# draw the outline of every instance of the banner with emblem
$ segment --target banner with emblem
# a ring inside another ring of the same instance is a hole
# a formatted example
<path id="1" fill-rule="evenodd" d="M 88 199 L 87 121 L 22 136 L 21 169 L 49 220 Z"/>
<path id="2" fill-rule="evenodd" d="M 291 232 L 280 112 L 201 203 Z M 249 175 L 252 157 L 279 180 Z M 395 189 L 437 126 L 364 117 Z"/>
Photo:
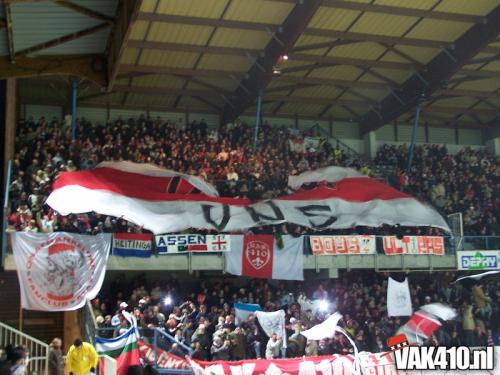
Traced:
<path id="1" fill-rule="evenodd" d="M 376 254 L 376 237 L 373 235 L 340 235 L 338 236 L 310 236 L 309 239 L 312 253 L 315 255 L 325 255 L 368 254 Z"/>
<path id="2" fill-rule="evenodd" d="M 106 266 L 111 245 L 111 234 L 100 234 L 92 236 L 60 232 L 48 234 L 21 232 L 11 233 L 13 252 L 20 285 L 21 301 L 22 308 L 30 310 L 47 311 L 67 311 L 79 309 L 85 305 L 86 301 L 95 298 L 101 288 L 106 270 Z"/>
<path id="3" fill-rule="evenodd" d="M 236 275 L 257 278 L 287 280 L 303 280 L 303 253 L 304 243 L 302 237 L 294 237 L 290 235 L 282 235 L 283 245 L 279 247 L 274 235 L 230 235 L 230 245 L 231 251 L 225 253 L 225 268 L 226 272 Z"/>
<path id="4" fill-rule="evenodd" d="M 229 235 L 209 235 L 187 234 L 178 234 L 174 235 L 160 235 L 155 237 L 157 250 L 159 254 L 176 254 L 186 252 L 224 252 L 230 250 Z"/>

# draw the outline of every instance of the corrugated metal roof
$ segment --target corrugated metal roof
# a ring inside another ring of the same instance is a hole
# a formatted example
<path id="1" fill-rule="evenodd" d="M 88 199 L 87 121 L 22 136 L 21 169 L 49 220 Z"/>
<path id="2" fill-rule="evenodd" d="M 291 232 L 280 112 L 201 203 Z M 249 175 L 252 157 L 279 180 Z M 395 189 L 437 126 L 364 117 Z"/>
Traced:
<path id="1" fill-rule="evenodd" d="M 199 55 L 198 53 L 182 52 L 176 52 L 156 50 L 143 50 L 139 60 L 139 65 L 158 66 L 169 67 L 188 68 L 192 68 L 197 60 Z"/>
<path id="2" fill-rule="evenodd" d="M 221 15 L 225 7 L 229 0 L 205 0 L 201 1 L 197 0 L 169 0 L 167 1 L 159 1 L 158 6 L 157 13 L 162 14 L 167 14 L 187 16 L 211 18 L 220 18 Z"/>
<path id="3" fill-rule="evenodd" d="M 239 48 L 260 49 L 264 49 L 269 42 L 271 38 L 270 34 L 265 31 L 247 30 L 240 30 L 224 28 L 217 28 L 210 42 L 210 46 L 218 46 Z"/>
<path id="4" fill-rule="evenodd" d="M 407 37 L 412 38 L 417 38 L 431 40 L 439 40 L 451 42 L 455 41 L 456 39 L 470 28 L 473 24 L 460 22 L 452 21 L 429 19 L 423 19 L 417 26 L 408 33 Z"/>
<path id="5" fill-rule="evenodd" d="M 355 44 L 346 45 L 338 46 L 334 47 L 328 55 L 331 56 L 343 57 L 361 59 L 371 60 L 375 60 L 379 58 L 384 52 L 386 48 L 378 44 L 374 43 L 357 43 Z M 306 53 L 310 53 L 309 51 Z"/>
<path id="6" fill-rule="evenodd" d="M 113 17 L 116 15 L 117 7 L 119 0 L 71 0 L 72 3 L 76 4 L 94 11 L 108 16 Z"/>
<path id="7" fill-rule="evenodd" d="M 45 49 L 33 54 L 34 55 L 55 55 L 88 54 L 101 53 L 105 51 L 109 33 L 109 29 L 106 29 L 99 32 L 71 41 L 62 44 L 51 48 Z"/>
<path id="8" fill-rule="evenodd" d="M 246 57 L 234 56 L 224 56 L 209 54 L 203 54 L 203 55 L 198 65 L 198 69 L 205 69 L 227 71 L 237 71 L 246 72 L 250 69 L 254 62 L 253 60 Z"/>
<path id="9" fill-rule="evenodd" d="M 270 1 L 266 0 L 255 0 L 251 1 L 245 0 L 232 0 L 230 5 L 223 19 L 228 19 L 242 21 L 253 22 L 270 23 L 279 25 L 282 24 L 294 6 L 294 4 L 290 4 Z"/>
<path id="10" fill-rule="evenodd" d="M 411 8 L 425 10 L 430 10 L 434 5 L 440 1 L 438 0 L 414 0 L 410 1 L 392 0 L 377 0 L 375 3 L 378 5 L 396 6 L 399 7 Z"/>
<path id="11" fill-rule="evenodd" d="M 11 13 L 12 17 L 14 46 L 16 51 L 21 51 L 30 47 L 56 39 L 101 24 L 99 23 L 103 22 L 50 2 L 31 2 L 27 3 L 15 3 L 11 4 Z M 57 48 L 58 53 L 66 54 L 85 53 L 89 51 L 96 53 L 103 53 L 108 33 L 100 33 L 101 38 L 89 38 L 79 46 L 84 48 L 86 52 L 81 52 L 77 50 L 78 44 L 66 43 Z M 116 9 L 117 0 L 111 0 L 107 2 L 93 1 L 85 2 L 80 1 L 80 5 L 92 7 L 99 11 L 110 14 L 113 4 Z M 106 38 L 103 42 L 102 38 Z"/>
<path id="12" fill-rule="evenodd" d="M 359 14 L 361 12 L 357 11 L 339 9 L 335 9 L 327 7 L 320 7 L 311 20 L 308 26 L 312 28 L 329 29 L 339 30 L 343 31 L 346 30 Z"/>
<path id="13" fill-rule="evenodd" d="M 485 15 L 492 11 L 495 7 L 499 5 L 498 0 L 444 0 L 436 7 L 435 11 L 440 11 L 466 14 L 479 15 Z"/>
<path id="14" fill-rule="evenodd" d="M 352 32 L 367 33 L 379 35 L 396 36 L 401 36 L 419 19 L 416 17 L 408 17 L 404 16 L 374 13 L 364 13 L 351 29 Z"/>
<path id="15" fill-rule="evenodd" d="M 202 26 L 184 25 L 164 23 L 156 22 L 152 22 L 147 37 L 148 41 L 179 43 L 202 45 L 206 44 L 214 28 L 207 26 Z"/>

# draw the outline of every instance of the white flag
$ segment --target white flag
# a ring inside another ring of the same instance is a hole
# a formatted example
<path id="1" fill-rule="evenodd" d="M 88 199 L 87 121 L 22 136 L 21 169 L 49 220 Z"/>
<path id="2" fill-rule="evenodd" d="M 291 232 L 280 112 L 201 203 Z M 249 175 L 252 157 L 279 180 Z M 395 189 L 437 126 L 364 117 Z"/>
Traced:
<path id="1" fill-rule="evenodd" d="M 285 318 L 285 314 L 284 310 L 280 310 L 273 312 L 268 312 L 256 311 L 255 313 L 260 325 L 269 338 L 270 336 L 275 333 L 280 336 L 283 341 L 283 347 L 287 348 L 286 341 Z"/>
<path id="2" fill-rule="evenodd" d="M 412 316 L 412 307 L 409 286 L 407 277 L 403 282 L 399 282 L 389 277 L 387 293 L 387 306 L 388 316 Z"/>
<path id="3" fill-rule="evenodd" d="M 339 312 L 335 312 L 335 313 L 329 316 L 326 320 L 319 324 L 307 330 L 300 333 L 305 336 L 309 340 L 320 340 L 333 337 L 335 333 L 338 323 L 342 316 Z"/>
<path id="4" fill-rule="evenodd" d="M 470 279 L 478 281 L 479 280 L 486 276 L 490 276 L 498 274 L 499 274 L 500 277 L 500 271 L 489 271 L 474 275 L 464 276 L 459 278 L 452 283 L 453 284 L 459 281 L 465 280 L 466 279 Z"/>
<path id="5" fill-rule="evenodd" d="M 111 244 L 111 234 L 99 234 L 95 236 L 81 235 L 59 232 L 48 234 L 18 232 L 11 235 L 13 250 L 21 291 L 21 303 L 22 307 L 29 310 L 50 311 L 67 311 L 79 309 L 84 306 L 87 300 L 95 298 L 101 288 L 105 273 L 108 256 Z"/>
<path id="6" fill-rule="evenodd" d="M 428 313 L 433 315 L 438 318 L 447 321 L 445 320 L 450 320 L 454 319 L 457 315 L 456 311 L 452 308 L 444 304 L 440 303 L 433 303 L 422 306 L 420 309 Z"/>

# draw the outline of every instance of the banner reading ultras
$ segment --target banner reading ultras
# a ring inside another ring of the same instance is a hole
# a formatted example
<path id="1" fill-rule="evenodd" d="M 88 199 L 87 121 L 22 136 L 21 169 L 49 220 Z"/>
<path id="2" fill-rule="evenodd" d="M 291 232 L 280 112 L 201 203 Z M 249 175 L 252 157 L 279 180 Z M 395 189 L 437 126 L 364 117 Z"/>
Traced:
<path id="1" fill-rule="evenodd" d="M 386 255 L 407 254 L 421 254 L 444 255 L 445 251 L 444 238 L 439 236 L 405 236 L 399 240 L 396 236 L 383 236 L 383 247 Z"/>
<path id="2" fill-rule="evenodd" d="M 159 254 L 174 254 L 186 252 L 222 252 L 229 251 L 230 247 L 229 236 L 223 235 L 209 235 L 187 234 L 182 234 L 178 235 L 160 235 L 155 237 L 157 250 Z"/>
<path id="3" fill-rule="evenodd" d="M 345 236 L 309 236 L 312 253 L 316 255 L 333 255 L 356 254 L 376 254 L 376 237 L 373 235 L 347 235 Z"/>

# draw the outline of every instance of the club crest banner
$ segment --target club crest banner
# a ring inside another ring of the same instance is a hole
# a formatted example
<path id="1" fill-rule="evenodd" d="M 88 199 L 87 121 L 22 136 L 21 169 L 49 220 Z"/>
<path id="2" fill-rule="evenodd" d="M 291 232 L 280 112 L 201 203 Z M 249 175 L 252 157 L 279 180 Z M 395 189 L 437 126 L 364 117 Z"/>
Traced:
<path id="1" fill-rule="evenodd" d="M 48 234 L 18 232 L 11 234 L 13 251 L 21 290 L 21 304 L 24 309 L 44 311 L 67 311 L 79 309 L 90 299 L 95 298 L 101 288 L 105 273 L 108 256 L 111 245 L 111 234 L 99 234 L 95 236 L 81 235 L 60 232 Z"/>
<path id="2" fill-rule="evenodd" d="M 346 235 L 344 236 L 311 236 L 309 237 L 311 249 L 314 255 L 334 255 L 357 254 L 376 254 L 376 237 L 373 235 Z"/>
<path id="3" fill-rule="evenodd" d="M 186 252 L 222 252 L 229 251 L 230 247 L 229 236 L 223 235 L 209 235 L 187 234 L 181 234 L 177 235 L 164 235 L 156 236 L 156 246 L 159 254 L 174 254 Z"/>

